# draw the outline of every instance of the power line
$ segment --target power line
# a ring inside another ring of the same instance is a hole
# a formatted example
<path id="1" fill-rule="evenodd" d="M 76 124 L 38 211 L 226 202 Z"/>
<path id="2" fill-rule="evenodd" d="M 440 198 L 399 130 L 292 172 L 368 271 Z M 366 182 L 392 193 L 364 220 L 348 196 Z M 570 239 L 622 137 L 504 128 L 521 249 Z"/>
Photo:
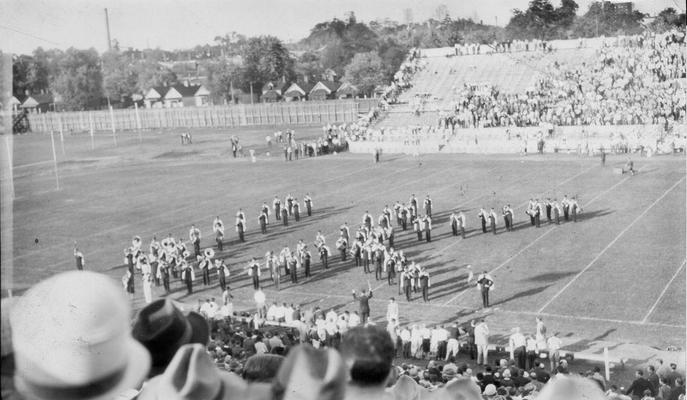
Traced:
<path id="1" fill-rule="evenodd" d="M 20 34 L 36 39 L 49 43 L 56 45 L 66 45 L 63 43 L 57 42 L 26 32 L 10 27 L 4 25 L 0 25 L 0 28 L 15 32 L 16 33 Z"/>

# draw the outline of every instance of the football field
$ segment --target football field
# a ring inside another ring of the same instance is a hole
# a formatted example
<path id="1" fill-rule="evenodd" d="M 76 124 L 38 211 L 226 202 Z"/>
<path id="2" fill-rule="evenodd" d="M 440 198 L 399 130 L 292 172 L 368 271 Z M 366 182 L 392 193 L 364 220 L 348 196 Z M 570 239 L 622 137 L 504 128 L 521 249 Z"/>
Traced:
<path id="1" fill-rule="evenodd" d="M 262 278 L 268 300 L 351 311 L 357 308 L 350 292 L 371 286 L 375 297 L 371 303 L 373 320 L 383 321 L 388 299 L 393 296 L 400 302 L 401 323 L 446 323 L 486 316 L 495 337 L 506 335 L 510 327 L 521 326 L 525 332 L 533 332 L 535 315 L 543 316 L 551 332 L 559 332 L 570 347 L 584 349 L 601 340 L 617 343 L 634 343 L 661 348 L 671 345 L 685 346 L 685 158 L 681 155 L 644 158 L 633 155 L 637 176 L 613 174 L 613 168 L 623 165 L 626 157 L 611 155 L 603 168 L 599 159 L 563 154 L 538 156 L 437 154 L 420 156 L 383 155 L 380 164 L 373 164 L 371 155 L 345 153 L 285 162 L 281 148 L 266 146 L 265 139 L 274 129 L 256 129 L 193 132 L 193 145 L 180 146 L 178 133 L 149 132 L 118 135 L 116 148 L 112 137 L 102 133 L 93 140 L 87 135 L 64 136 L 64 144 L 56 137 L 60 190 L 55 190 L 50 137 L 42 135 L 16 136 L 13 151 L 15 199 L 12 218 L 13 243 L 12 264 L 3 263 L 3 288 L 18 292 L 53 273 L 74 269 L 73 246 L 75 241 L 85 256 L 87 269 L 103 272 L 119 280 L 125 272 L 124 251 L 135 234 L 142 237 L 146 251 L 153 235 L 160 239 L 169 235 L 187 240 L 191 223 L 202 229 L 202 248 L 213 246 L 212 220 L 219 215 L 227 226 L 224 252 L 218 253 L 232 268 L 230 282 L 236 310 L 252 307 L 252 285 L 244 269 L 251 257 L 263 258 L 266 251 L 292 247 L 303 238 L 312 252 L 316 232 L 321 229 L 334 253 L 326 271 L 315 256 L 313 276 L 293 285 L 285 275 L 278 292 L 265 271 Z M 417 292 L 410 303 L 398 294 L 398 286 L 375 280 L 374 273 L 367 275 L 349 259 L 343 263 L 334 247 L 341 223 L 348 222 L 352 236 L 366 209 L 377 219 L 385 205 L 407 201 L 413 192 L 421 202 L 428 193 L 434 202 L 432 242 L 419 242 L 413 232 L 396 229 L 395 248 L 427 268 L 431 276 L 430 301 L 425 303 Z M 261 204 L 290 193 L 300 200 L 307 191 L 313 198 L 314 214 L 284 228 L 271 217 L 267 235 L 260 234 L 257 219 Z M 531 226 L 524 212 L 529 198 L 560 198 L 576 195 L 583 210 L 578 222 L 544 223 L 538 228 Z M 499 209 L 507 203 L 515 209 L 515 230 L 507 233 L 499 220 L 497 235 L 482 233 L 477 216 L 480 207 Z M 468 263 L 476 274 L 489 270 L 496 283 L 491 296 L 492 308 L 483 311 L 477 288 L 466 285 Z M 199 299 L 222 296 L 215 276 L 212 286 L 203 287 L 198 273 L 193 295 L 187 296 L 180 282 L 173 280 L 171 297 L 194 306 Z M 468 217 L 467 239 L 452 236 L 448 222 L 450 213 L 462 209 Z M 248 216 L 246 243 L 240 243 L 233 228 L 234 216 L 241 207 Z M 246 151 L 256 151 L 257 159 L 231 157 L 229 135 L 238 135 Z M 298 139 L 322 134 L 319 127 L 295 129 Z M 140 279 L 136 279 L 136 308 L 143 304 Z M 163 295 L 162 287 L 154 288 L 155 295 Z"/>

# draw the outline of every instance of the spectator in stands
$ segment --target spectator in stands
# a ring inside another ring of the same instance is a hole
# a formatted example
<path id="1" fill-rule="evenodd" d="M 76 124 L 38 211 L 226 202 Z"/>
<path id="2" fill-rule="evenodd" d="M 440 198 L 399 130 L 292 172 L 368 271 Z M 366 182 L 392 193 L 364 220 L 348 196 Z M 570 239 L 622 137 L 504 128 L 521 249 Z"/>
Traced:
<path id="1" fill-rule="evenodd" d="M 644 376 L 644 372 L 641 370 L 637 370 L 635 374 L 635 379 L 632 383 L 630 387 L 626 390 L 625 394 L 630 395 L 633 397 L 640 398 L 644 395 L 644 391 L 648 389 L 650 394 L 653 389 L 651 384 Z"/>
<path id="2" fill-rule="evenodd" d="M 144 347 L 131 336 L 129 325 L 131 312 L 129 301 L 108 276 L 88 271 L 72 271 L 57 274 L 33 286 L 12 307 L 10 318 L 15 365 L 14 383 L 17 391 L 24 399 L 88 399 L 113 398 L 125 391 L 139 388 L 147 375 L 151 364 L 150 356 Z"/>
<path id="3" fill-rule="evenodd" d="M 678 400 L 681 394 L 684 398 L 685 392 L 684 378 L 679 377 L 674 380 L 675 384 L 671 389 L 670 397 L 669 400 Z"/>

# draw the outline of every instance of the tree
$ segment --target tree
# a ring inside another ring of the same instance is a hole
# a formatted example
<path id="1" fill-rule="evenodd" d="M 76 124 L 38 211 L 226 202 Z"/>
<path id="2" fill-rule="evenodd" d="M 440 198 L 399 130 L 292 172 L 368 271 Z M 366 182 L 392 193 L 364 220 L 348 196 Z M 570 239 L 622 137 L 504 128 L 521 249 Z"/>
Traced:
<path id="1" fill-rule="evenodd" d="M 242 88 L 246 91 L 250 91 L 250 84 L 252 81 L 255 87 L 260 87 L 268 81 L 276 81 L 284 77 L 289 80 L 293 79 L 294 75 L 294 61 L 289 52 L 279 39 L 273 36 L 261 36 L 248 39 L 242 53 L 243 61 L 243 72 L 244 76 L 242 84 Z"/>
<path id="2" fill-rule="evenodd" d="M 382 59 L 378 56 L 376 52 L 372 51 L 373 52 L 361 53 L 356 54 L 351 61 L 345 68 L 345 80 L 357 86 L 362 93 L 370 96 L 376 86 L 383 84 L 384 80 L 383 66 Z"/>
<path id="3" fill-rule="evenodd" d="M 674 8 L 670 7 L 665 9 L 658 13 L 655 19 L 649 24 L 649 28 L 653 31 L 658 32 L 663 32 L 667 31 L 671 29 L 678 28 L 683 30 L 687 22 L 686 13 L 677 14 L 677 12 Z"/>
<path id="4" fill-rule="evenodd" d="M 645 15 L 636 10 L 629 12 L 624 8 L 616 6 L 614 3 L 606 2 L 595 2 L 590 5 L 588 10 L 583 16 L 576 18 L 575 22 L 572 29 L 576 36 L 589 37 L 593 37 L 603 35 L 607 36 L 628 35 L 637 34 L 643 31 L 641 23 Z"/>
<path id="5" fill-rule="evenodd" d="M 153 87 L 167 85 L 171 86 L 177 83 L 177 75 L 169 68 L 162 65 L 153 59 L 146 59 L 134 65 L 137 77 L 136 90 L 141 93 L 145 93 Z"/>
<path id="6" fill-rule="evenodd" d="M 111 99 L 126 102 L 133 94 L 137 92 L 138 72 L 129 58 L 118 50 L 113 50 L 103 53 L 102 59 L 103 88 L 105 96 Z"/>
<path id="7" fill-rule="evenodd" d="M 304 52 L 298 59 L 295 63 L 294 71 L 298 78 L 303 77 L 307 77 L 312 80 L 317 80 L 322 74 L 324 70 L 320 61 L 320 57 L 316 53 L 312 52 Z"/>
<path id="8" fill-rule="evenodd" d="M 208 72 L 208 88 L 216 100 L 230 100 L 232 95 L 231 89 L 239 86 L 242 78 L 243 72 L 240 65 L 229 62 L 225 60 L 215 61 L 204 65 Z"/>
<path id="9" fill-rule="evenodd" d="M 102 87 L 103 81 L 99 57 L 97 51 L 93 48 L 86 50 L 78 50 L 74 48 L 69 48 L 58 62 L 59 68 L 59 73 L 54 79 L 52 87 L 55 93 L 59 94 L 62 99 L 64 107 L 69 110 L 83 110 L 97 108 L 103 96 Z"/>

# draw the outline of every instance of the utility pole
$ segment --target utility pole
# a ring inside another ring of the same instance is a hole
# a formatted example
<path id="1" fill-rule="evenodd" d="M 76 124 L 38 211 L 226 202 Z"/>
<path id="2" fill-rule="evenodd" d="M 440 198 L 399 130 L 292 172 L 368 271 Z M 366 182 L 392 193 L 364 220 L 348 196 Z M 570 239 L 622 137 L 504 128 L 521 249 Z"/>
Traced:
<path id="1" fill-rule="evenodd" d="M 105 20 L 106 24 L 107 38 L 108 50 L 111 51 L 112 49 L 112 45 L 110 33 L 109 19 L 108 10 L 107 8 L 104 9 L 105 13 Z"/>

